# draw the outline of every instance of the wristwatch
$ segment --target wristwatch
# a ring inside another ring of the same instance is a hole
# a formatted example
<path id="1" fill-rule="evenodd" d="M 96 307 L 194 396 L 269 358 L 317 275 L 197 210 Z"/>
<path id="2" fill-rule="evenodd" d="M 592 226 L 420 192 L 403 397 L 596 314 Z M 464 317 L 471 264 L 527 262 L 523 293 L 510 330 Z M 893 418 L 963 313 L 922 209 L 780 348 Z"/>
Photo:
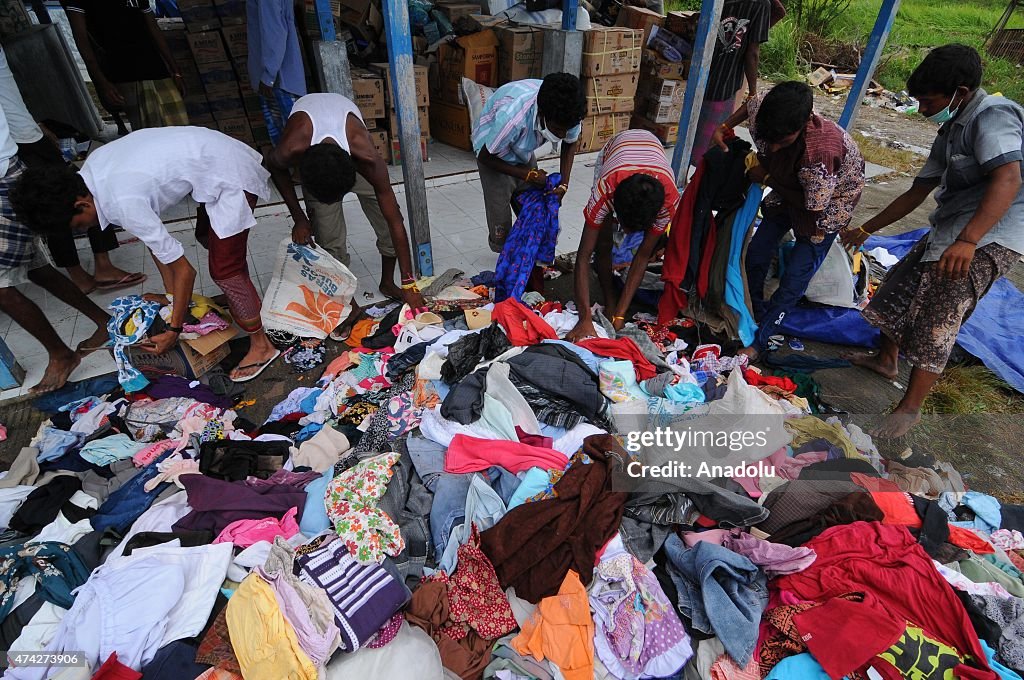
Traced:
<path id="1" fill-rule="evenodd" d="M 183 333 L 183 327 L 174 327 L 176 326 L 167 325 L 167 330 L 174 332 L 179 335 Z"/>

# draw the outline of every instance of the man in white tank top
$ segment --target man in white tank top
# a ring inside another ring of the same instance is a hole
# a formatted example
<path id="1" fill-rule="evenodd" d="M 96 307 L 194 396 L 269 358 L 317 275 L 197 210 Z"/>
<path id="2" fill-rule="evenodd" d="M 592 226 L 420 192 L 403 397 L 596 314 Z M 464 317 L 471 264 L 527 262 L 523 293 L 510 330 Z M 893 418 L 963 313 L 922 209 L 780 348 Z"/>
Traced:
<path id="1" fill-rule="evenodd" d="M 377 153 L 356 105 L 346 97 L 336 94 L 318 93 L 304 96 L 296 101 L 279 143 L 265 155 L 264 162 L 294 221 L 292 236 L 295 243 L 317 243 L 347 266 L 350 260 L 347 248 L 347 229 L 341 201 L 349 191 L 355 192 L 362 208 L 375 233 L 381 258 L 380 291 L 389 297 L 403 300 L 414 309 L 424 306 L 424 300 L 416 288 L 409 243 L 399 205 L 391 185 L 385 162 Z M 301 174 L 306 212 L 300 206 L 288 169 L 297 166 Z M 395 285 L 394 272 L 396 262 L 401 270 L 402 288 Z"/>

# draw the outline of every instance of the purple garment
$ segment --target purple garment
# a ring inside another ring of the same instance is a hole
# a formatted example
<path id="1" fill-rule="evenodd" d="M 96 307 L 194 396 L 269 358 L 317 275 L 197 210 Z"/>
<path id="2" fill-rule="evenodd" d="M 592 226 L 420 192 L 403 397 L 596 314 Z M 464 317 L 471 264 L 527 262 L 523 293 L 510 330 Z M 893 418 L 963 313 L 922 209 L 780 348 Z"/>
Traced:
<path id="1" fill-rule="evenodd" d="M 768 578 L 799 572 L 805 569 L 815 561 L 816 555 L 813 549 L 802 547 L 793 547 L 760 539 L 746 532 L 735 535 L 727 536 L 722 543 L 723 546 L 747 558 L 764 571 Z"/>
<path id="2" fill-rule="evenodd" d="M 274 472 L 271 476 L 266 479 L 250 476 L 243 483 L 253 489 L 258 489 L 268 486 L 284 486 L 291 487 L 297 491 L 303 490 L 311 483 L 319 479 L 322 475 L 316 471 L 296 472 L 286 470 L 282 468 Z"/>
<path id="3" fill-rule="evenodd" d="M 310 612 L 293 585 L 281 571 L 269 573 L 257 566 L 255 570 L 256 574 L 268 583 L 275 594 L 275 598 L 283 615 L 293 628 L 300 646 L 317 667 L 324 667 L 334 648 L 333 643 L 339 632 L 336 626 L 332 624 L 328 630 L 322 633 L 317 628 L 310 616 Z"/>
<path id="4" fill-rule="evenodd" d="M 150 384 L 142 391 L 154 399 L 160 399 L 174 397 L 187 397 L 220 408 L 228 409 L 234 407 L 234 400 L 214 393 L 208 385 L 200 383 L 194 388 L 189 386 L 192 381 L 179 376 L 164 375 L 152 378 Z"/>
<path id="5" fill-rule="evenodd" d="M 302 512 L 306 502 L 306 493 L 291 486 L 276 485 L 253 488 L 239 482 L 230 482 L 214 479 L 202 474 L 187 474 L 179 478 L 187 494 L 188 504 L 193 510 L 173 525 L 172 530 L 209 531 L 217 535 L 229 524 L 238 520 L 274 517 L 280 519 L 290 508 L 297 508 L 297 520 L 301 520 Z"/>

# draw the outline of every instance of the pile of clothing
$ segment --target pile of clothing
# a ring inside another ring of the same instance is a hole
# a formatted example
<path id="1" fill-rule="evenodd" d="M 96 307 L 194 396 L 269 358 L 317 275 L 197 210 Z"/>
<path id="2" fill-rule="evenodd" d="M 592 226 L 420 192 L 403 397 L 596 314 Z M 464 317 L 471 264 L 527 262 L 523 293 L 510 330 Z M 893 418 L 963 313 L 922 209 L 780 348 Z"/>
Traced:
<path id="1" fill-rule="evenodd" d="M 953 467 L 918 454 L 886 461 L 856 423 L 813 415 L 817 392 L 810 376 L 756 370 L 716 345 L 687 346 L 680 328 L 645 319 L 616 332 L 599 314 L 602 337 L 571 344 L 561 339 L 577 320 L 573 308 L 531 294 L 494 303 L 457 274 L 438 280 L 431 313 L 414 315 L 399 306 L 375 308 L 313 385 L 295 387 L 261 423 L 249 422 L 233 401 L 182 379 L 161 378 L 139 393 L 89 394 L 59 405 L 0 481 L 0 634 L 5 650 L 84 653 L 82 667 L 12 666 L 4 678 L 263 679 L 302 678 L 625 679 L 1020 677 L 1024 662 L 1024 510 L 967 488 Z M 764 422 L 766 437 L 718 452 L 713 473 L 636 478 L 630 471 L 677 461 L 695 447 L 648 442 L 645 436 L 672 424 L 677 432 L 727 420 Z"/>

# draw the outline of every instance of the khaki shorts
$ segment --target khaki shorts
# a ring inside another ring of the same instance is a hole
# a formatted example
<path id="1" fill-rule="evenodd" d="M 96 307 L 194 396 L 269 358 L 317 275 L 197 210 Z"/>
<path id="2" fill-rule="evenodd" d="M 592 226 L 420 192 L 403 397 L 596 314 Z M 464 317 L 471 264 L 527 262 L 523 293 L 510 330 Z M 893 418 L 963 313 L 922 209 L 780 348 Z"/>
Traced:
<path id="1" fill-rule="evenodd" d="M 30 249 L 30 257 L 20 264 L 12 267 L 0 268 L 0 288 L 14 287 L 29 282 L 28 272 L 48 265 L 53 266 L 53 262 L 42 240 L 38 237 L 34 237 Z"/>

